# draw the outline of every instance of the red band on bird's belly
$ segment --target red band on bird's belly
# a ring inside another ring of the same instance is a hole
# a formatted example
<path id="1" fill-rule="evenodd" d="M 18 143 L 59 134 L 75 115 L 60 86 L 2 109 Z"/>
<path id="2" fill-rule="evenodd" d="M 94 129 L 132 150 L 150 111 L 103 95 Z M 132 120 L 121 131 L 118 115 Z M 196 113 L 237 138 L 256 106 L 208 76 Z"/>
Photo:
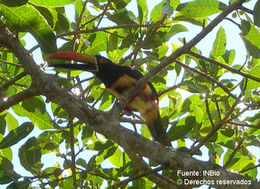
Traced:
<path id="1" fill-rule="evenodd" d="M 131 103 L 138 95 L 138 94 L 134 95 L 127 103 L 127 105 Z"/>
<path id="2" fill-rule="evenodd" d="M 147 84 L 144 84 L 143 88 L 142 86 L 142 90 L 145 90 L 147 88 Z"/>

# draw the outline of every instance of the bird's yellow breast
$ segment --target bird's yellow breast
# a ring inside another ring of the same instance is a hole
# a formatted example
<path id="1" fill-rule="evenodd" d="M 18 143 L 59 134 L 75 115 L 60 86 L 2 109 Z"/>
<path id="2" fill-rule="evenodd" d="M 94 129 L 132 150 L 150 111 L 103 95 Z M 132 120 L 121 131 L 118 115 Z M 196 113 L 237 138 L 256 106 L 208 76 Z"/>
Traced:
<path id="1" fill-rule="evenodd" d="M 151 101 L 152 90 L 151 89 L 146 83 L 140 90 L 136 91 L 136 93 L 129 101 L 127 106 L 131 109 L 137 111 L 141 113 L 141 115 L 145 113 L 152 108 L 156 107 L 157 110 L 157 106 L 155 102 Z M 114 83 L 113 83 L 109 89 L 108 89 L 110 93 L 114 95 L 117 99 L 121 99 L 122 97 L 129 88 L 136 83 L 136 79 L 126 74 L 121 77 Z"/>

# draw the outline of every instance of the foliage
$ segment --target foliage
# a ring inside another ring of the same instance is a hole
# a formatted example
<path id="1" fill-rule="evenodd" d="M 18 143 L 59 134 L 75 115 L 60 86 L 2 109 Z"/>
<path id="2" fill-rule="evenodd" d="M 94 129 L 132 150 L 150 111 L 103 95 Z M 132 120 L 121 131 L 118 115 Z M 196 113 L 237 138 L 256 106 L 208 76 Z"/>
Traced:
<path id="1" fill-rule="evenodd" d="M 192 28 L 200 28 L 203 32 L 229 5 L 216 0 L 196 0 L 185 3 L 175 0 L 162 0 L 151 9 L 147 0 L 138 0 L 134 3 L 128 0 L 103 1 L 99 0 L 84 1 L 78 0 L 34 0 L 12 1 L 0 0 L 0 20 L 25 46 L 29 43 L 24 36 L 29 32 L 37 42 L 37 46 L 29 50 L 30 54 L 40 47 L 43 59 L 49 54 L 57 51 L 57 40 L 64 39 L 59 51 L 75 51 L 87 54 L 102 54 L 116 63 L 133 66 L 144 74 L 158 69 L 151 80 L 159 95 L 162 107 L 160 111 L 169 137 L 177 150 L 194 155 L 201 155 L 205 152 L 199 150 L 203 146 L 209 150 L 208 155 L 212 163 L 223 165 L 226 169 L 236 171 L 250 179 L 256 180 L 259 161 L 249 150 L 249 146 L 260 147 L 260 79 L 259 75 L 260 69 L 260 1 L 255 2 L 251 10 L 242 6 L 233 11 L 231 16 L 223 16 L 219 22 L 224 19 L 240 31 L 239 37 L 243 41 L 246 55 L 243 60 L 238 60 L 239 54 L 227 37 L 228 27 L 218 27 L 213 45 L 206 43 L 209 54 L 195 45 L 183 50 L 179 56 L 169 64 L 162 64 L 166 59 L 186 45 L 188 38 L 197 38 Z M 71 188 L 76 186 L 83 188 L 110 186 L 120 183 L 128 188 L 152 188 L 154 184 L 146 175 L 138 177 L 138 169 L 124 149 L 110 139 L 96 133 L 85 123 L 69 114 L 61 105 L 48 100 L 49 96 L 45 94 L 26 95 L 35 82 L 28 74 L 25 67 L 9 48 L 0 45 L 0 184 L 9 184 L 9 188 L 26 188 L 38 185 L 42 188 L 51 187 Z M 82 101 L 101 111 L 109 111 L 115 100 L 104 88 L 99 80 L 81 72 L 73 72 L 66 75 L 62 70 L 57 82 L 76 95 Z M 133 130 L 132 125 L 147 138 L 151 137 L 145 125 L 136 118 L 129 120 L 124 115 L 123 120 L 132 124 L 121 124 Z M 20 162 L 14 162 L 15 149 L 19 148 L 18 156 L 21 164 L 28 172 L 22 173 L 14 167 Z M 176 181 L 177 177 L 169 174 L 169 170 L 163 170 L 162 175 L 167 176 Z M 53 153 L 56 158 L 49 165 L 43 157 L 52 157 Z M 75 11 L 75 19 L 67 16 L 70 11 Z M 150 167 L 158 165 L 156 162 L 148 161 Z M 131 178 L 125 183 L 119 181 L 126 178 Z M 34 57 L 38 64 L 42 60 L 38 57 Z M 43 62 L 40 66 L 45 69 L 47 65 Z M 129 9 L 129 4 L 137 10 Z M 67 4 L 70 10 L 65 12 Z M 0 41 L 4 40 L 0 33 Z M 183 92 L 187 97 L 183 98 Z"/>

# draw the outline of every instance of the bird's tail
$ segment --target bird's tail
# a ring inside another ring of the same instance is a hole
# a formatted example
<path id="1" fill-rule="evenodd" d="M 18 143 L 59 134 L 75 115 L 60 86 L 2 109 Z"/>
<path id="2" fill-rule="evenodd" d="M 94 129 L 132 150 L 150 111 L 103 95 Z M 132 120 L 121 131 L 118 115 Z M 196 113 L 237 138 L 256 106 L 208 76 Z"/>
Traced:
<path id="1" fill-rule="evenodd" d="M 169 139 L 163 126 L 162 122 L 158 109 L 154 108 L 151 109 L 146 112 L 146 113 L 141 115 L 147 123 L 148 125 L 149 130 L 151 134 L 154 139 L 155 140 L 167 146 L 171 146 L 170 140 Z"/>

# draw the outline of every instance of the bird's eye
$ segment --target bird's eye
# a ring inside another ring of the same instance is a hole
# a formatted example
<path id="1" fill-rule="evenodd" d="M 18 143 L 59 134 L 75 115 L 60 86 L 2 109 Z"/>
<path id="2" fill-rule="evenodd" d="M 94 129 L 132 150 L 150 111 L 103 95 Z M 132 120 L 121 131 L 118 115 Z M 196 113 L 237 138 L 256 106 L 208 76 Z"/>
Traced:
<path id="1" fill-rule="evenodd" d="M 107 64 L 109 62 L 105 59 L 101 59 L 100 58 L 99 63 Z"/>

